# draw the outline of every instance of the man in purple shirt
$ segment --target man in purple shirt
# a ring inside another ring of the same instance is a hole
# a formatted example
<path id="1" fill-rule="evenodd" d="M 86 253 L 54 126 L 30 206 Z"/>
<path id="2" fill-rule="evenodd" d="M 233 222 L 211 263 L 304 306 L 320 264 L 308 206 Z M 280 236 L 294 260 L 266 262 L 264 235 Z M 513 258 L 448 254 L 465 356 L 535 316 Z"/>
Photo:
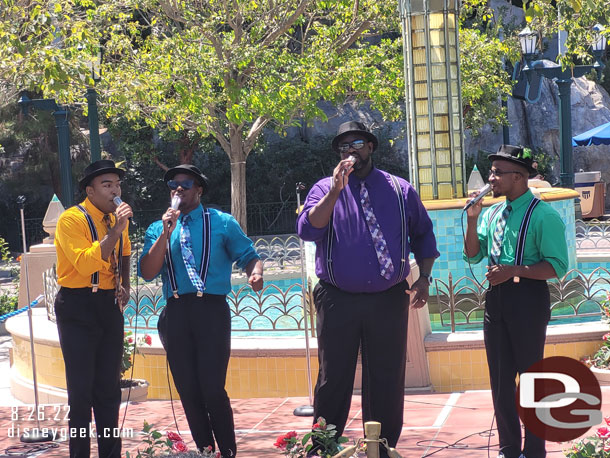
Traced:
<path id="1" fill-rule="evenodd" d="M 340 153 L 341 158 L 332 175 L 317 182 L 310 191 L 297 221 L 297 231 L 302 240 L 316 242 L 316 273 L 320 280 L 314 291 L 317 320 L 319 371 L 314 400 L 314 418 L 321 416 L 337 427 L 337 436 L 343 432 L 349 412 L 358 353 L 361 347 L 363 368 L 362 393 L 363 421 L 379 421 L 382 425 L 382 436 L 394 448 L 402 431 L 409 295 L 412 308 L 420 308 L 428 301 L 431 269 L 438 254 L 432 223 L 416 191 L 407 181 L 375 168 L 371 158 L 378 144 L 377 138 L 360 122 L 351 121 L 342 124 L 332 142 L 333 150 Z M 413 251 L 421 276 L 410 287 L 405 280 L 409 273 L 409 255 Z"/>

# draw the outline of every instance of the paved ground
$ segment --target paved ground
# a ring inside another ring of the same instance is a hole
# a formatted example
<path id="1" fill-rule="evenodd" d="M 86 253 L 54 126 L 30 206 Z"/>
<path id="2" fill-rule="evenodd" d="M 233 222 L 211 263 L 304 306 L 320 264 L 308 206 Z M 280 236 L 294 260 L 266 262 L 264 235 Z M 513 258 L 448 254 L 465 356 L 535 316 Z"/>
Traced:
<path id="1" fill-rule="evenodd" d="M 446 393 L 414 394 L 405 396 L 405 419 L 402 436 L 397 448 L 404 458 L 427 457 L 445 458 L 454 457 L 497 457 L 497 437 L 494 430 L 489 434 L 492 421 L 491 399 L 489 391 L 471 391 L 460 393 Z M 295 417 L 292 412 L 297 407 L 308 403 L 306 398 L 283 398 L 279 399 L 243 399 L 233 400 L 233 404 L 238 441 L 238 457 L 243 458 L 268 458 L 282 456 L 272 445 L 278 436 L 294 429 L 301 437 L 311 425 L 311 418 Z M 125 423 L 125 430 L 128 436 L 123 443 L 123 451 L 134 451 L 143 445 L 140 430 L 145 420 L 154 425 L 161 432 L 179 430 L 188 445 L 193 446 L 180 403 L 175 401 L 174 408 L 179 428 L 174 423 L 170 401 L 147 401 L 128 406 Z M 15 452 L 21 444 L 18 438 L 23 429 L 36 427 L 36 420 L 28 418 L 33 410 L 32 406 L 14 405 L 0 408 L 0 452 Z M 64 406 L 45 406 L 41 413 L 40 428 L 66 428 L 66 422 L 62 418 L 65 411 Z M 361 436 L 360 396 L 354 396 L 350 417 L 345 435 L 355 440 Z M 31 456 L 62 458 L 68 456 L 67 441 L 61 440 L 55 443 L 56 447 Z M 548 443 L 548 457 L 562 457 L 565 444 Z M 605 414 L 610 413 L 610 386 L 603 389 Z M 121 412 L 121 419 L 126 409 L 124 405 Z"/>

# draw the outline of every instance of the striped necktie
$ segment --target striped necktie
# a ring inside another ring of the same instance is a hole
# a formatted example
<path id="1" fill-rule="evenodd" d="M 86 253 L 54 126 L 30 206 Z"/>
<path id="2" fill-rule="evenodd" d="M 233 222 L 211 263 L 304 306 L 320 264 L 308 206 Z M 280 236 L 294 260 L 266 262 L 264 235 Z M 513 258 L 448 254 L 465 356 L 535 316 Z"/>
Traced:
<path id="1" fill-rule="evenodd" d="M 367 189 L 363 180 L 361 183 L 360 196 L 361 204 L 368 228 L 371 234 L 374 246 L 378 260 L 380 269 L 380 273 L 385 279 L 389 280 L 392 276 L 394 272 L 394 268 L 390 254 L 385 240 L 383 234 L 374 214 Z"/>
<path id="2" fill-rule="evenodd" d="M 489 257 L 491 265 L 495 265 L 499 264 L 502 248 L 503 238 L 507 221 L 511 210 L 511 207 L 508 203 L 497 221 L 496 226 L 494 230 L 492 242 L 492 246 Z"/>
<path id="3" fill-rule="evenodd" d="M 120 291 L 121 283 L 120 272 L 119 272 L 117 255 L 116 248 L 113 248 L 110 258 L 111 269 L 113 273 L 115 280 L 115 297 L 118 301 Z M 109 214 L 105 214 L 103 218 L 103 222 L 105 223 L 108 233 L 112 227 L 111 219 Z"/>
<path id="4" fill-rule="evenodd" d="M 201 278 L 196 269 L 196 262 L 193 253 L 190 230 L 188 224 L 191 219 L 191 215 L 185 215 L 183 218 L 180 233 L 180 243 L 183 260 L 191 283 L 195 286 L 199 295 L 203 294 L 204 286 Z"/>

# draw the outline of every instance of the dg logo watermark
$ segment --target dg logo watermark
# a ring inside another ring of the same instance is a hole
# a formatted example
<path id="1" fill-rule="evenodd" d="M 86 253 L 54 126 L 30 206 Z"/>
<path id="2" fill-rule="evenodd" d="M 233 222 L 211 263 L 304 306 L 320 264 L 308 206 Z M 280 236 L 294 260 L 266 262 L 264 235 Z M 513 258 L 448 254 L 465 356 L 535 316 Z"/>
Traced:
<path id="1" fill-rule="evenodd" d="M 548 441 L 563 442 L 572 440 L 585 434 L 590 427 L 600 424 L 603 420 L 601 409 L 601 388 L 595 376 L 584 364 L 572 358 L 557 356 L 544 359 L 532 365 L 526 372 L 521 375 L 517 389 L 516 399 L 519 415 L 524 425 L 537 436 Z"/>

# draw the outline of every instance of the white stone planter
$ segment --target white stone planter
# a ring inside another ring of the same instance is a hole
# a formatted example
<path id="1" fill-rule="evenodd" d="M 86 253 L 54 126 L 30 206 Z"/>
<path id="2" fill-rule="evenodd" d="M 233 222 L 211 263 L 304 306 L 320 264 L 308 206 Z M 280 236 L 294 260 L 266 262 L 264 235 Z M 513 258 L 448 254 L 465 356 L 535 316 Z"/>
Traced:
<path id="1" fill-rule="evenodd" d="M 145 380 L 141 379 L 132 379 L 136 384 L 131 387 L 131 393 L 129 387 L 121 388 L 121 402 L 125 402 L 129 399 L 130 402 L 139 402 L 144 401 L 147 399 L 149 383 Z"/>
<path id="2" fill-rule="evenodd" d="M 593 372 L 601 386 L 610 386 L 610 369 L 599 369 L 594 367 L 590 367 L 591 371 Z"/>

